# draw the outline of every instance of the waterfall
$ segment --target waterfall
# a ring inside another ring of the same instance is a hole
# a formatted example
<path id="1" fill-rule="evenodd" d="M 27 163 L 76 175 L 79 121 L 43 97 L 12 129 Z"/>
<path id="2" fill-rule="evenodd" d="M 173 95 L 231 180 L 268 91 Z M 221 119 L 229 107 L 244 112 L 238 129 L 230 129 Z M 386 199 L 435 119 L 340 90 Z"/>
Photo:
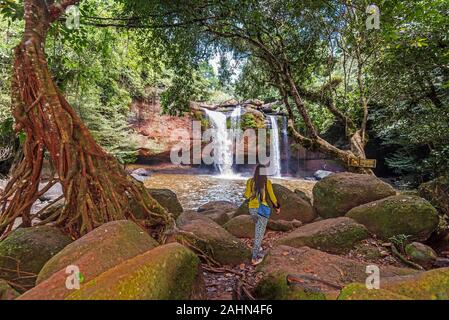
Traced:
<path id="1" fill-rule="evenodd" d="M 285 116 L 283 118 L 281 134 L 282 133 L 283 148 L 285 157 L 286 165 L 285 171 L 287 175 L 289 174 L 290 158 L 290 148 L 288 138 L 288 129 L 287 131 L 288 123 L 288 118 Z"/>
<path id="2" fill-rule="evenodd" d="M 217 167 L 220 172 L 220 175 L 226 177 L 233 176 L 232 163 L 233 165 L 233 154 L 232 150 L 233 142 L 232 136 L 227 129 L 227 116 L 223 113 L 204 109 L 208 117 L 211 121 L 214 129 L 213 139 L 214 157 L 215 166 Z"/>
<path id="3" fill-rule="evenodd" d="M 277 122 L 277 117 L 272 115 L 269 115 L 269 117 L 271 125 L 271 136 L 270 145 L 271 143 L 270 152 L 270 162 L 272 161 L 272 164 L 270 163 L 270 166 L 274 166 L 273 175 L 273 176 L 280 177 L 281 175 L 280 147 L 278 123 Z M 272 150 L 272 155 L 271 153 Z"/>

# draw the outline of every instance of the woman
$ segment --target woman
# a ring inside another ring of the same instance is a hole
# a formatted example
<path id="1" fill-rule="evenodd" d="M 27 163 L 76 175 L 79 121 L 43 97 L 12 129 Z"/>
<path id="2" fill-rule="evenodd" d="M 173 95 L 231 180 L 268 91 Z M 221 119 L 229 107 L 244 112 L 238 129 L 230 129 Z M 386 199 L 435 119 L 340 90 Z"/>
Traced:
<path id="1" fill-rule="evenodd" d="M 255 222 L 255 238 L 252 253 L 252 264 L 255 265 L 259 264 L 263 259 L 260 255 L 261 246 L 271 211 L 267 201 L 269 199 L 273 205 L 277 214 L 280 214 L 280 206 L 274 194 L 271 181 L 267 179 L 264 170 L 260 170 L 265 168 L 265 166 L 258 164 L 255 169 L 254 176 L 247 181 L 244 197 L 249 200 L 249 212 Z"/>

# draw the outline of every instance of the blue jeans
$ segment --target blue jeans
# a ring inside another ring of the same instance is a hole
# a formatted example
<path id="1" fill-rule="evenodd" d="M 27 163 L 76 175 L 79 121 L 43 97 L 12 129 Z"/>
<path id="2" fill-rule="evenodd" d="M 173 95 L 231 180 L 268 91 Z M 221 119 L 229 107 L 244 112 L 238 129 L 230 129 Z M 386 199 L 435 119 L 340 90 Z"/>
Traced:
<path id="1" fill-rule="evenodd" d="M 259 256 L 263 238 L 265 233 L 266 227 L 268 222 L 268 218 L 261 216 L 257 213 L 259 209 L 255 208 L 251 208 L 250 207 L 249 212 L 255 223 L 255 236 L 253 248 L 252 253 L 252 258 L 256 260 Z"/>

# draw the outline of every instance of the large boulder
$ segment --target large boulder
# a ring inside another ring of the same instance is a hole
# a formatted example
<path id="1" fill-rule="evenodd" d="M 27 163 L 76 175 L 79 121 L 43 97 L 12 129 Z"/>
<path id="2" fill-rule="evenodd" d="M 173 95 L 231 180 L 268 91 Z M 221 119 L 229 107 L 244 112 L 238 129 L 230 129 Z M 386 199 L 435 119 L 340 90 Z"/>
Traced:
<path id="1" fill-rule="evenodd" d="M 230 220 L 225 224 L 223 226 L 226 230 L 235 236 L 239 238 L 254 238 L 255 232 L 255 223 L 253 219 L 250 215 L 240 215 Z M 285 232 L 290 231 L 302 225 L 301 221 L 293 220 L 295 221 L 274 220 L 270 219 L 267 224 L 267 229 L 274 231 L 281 231 Z"/>
<path id="2" fill-rule="evenodd" d="M 426 183 L 421 184 L 418 189 L 419 195 L 429 201 L 442 215 L 444 214 L 449 217 L 449 175 L 445 175 L 433 180 Z"/>
<path id="3" fill-rule="evenodd" d="M 107 270 L 127 260 L 154 248 L 159 244 L 136 224 L 127 220 L 108 222 L 97 228 L 66 247 L 46 263 L 39 274 L 37 281 L 38 285 L 34 288 L 26 292 L 21 298 L 34 300 L 51 299 L 63 299 L 73 292 L 65 287 L 65 282 L 67 277 L 66 270 L 67 266 L 76 266 L 82 275 L 84 282 L 88 282 Z"/>
<path id="4" fill-rule="evenodd" d="M 367 264 L 365 263 L 330 254 L 314 249 L 307 247 L 296 248 L 280 245 L 270 251 L 258 269 L 263 275 L 262 279 L 259 281 L 255 289 L 255 294 L 258 299 L 287 299 L 291 300 L 316 299 L 334 299 L 338 296 L 340 288 L 348 284 L 355 282 L 364 282 L 368 275 L 366 271 Z M 416 274 L 415 270 L 385 266 L 381 266 L 380 275 L 382 280 L 387 277 L 403 275 Z M 296 276 L 300 280 L 294 283 L 287 283 L 287 276 Z"/>
<path id="5" fill-rule="evenodd" d="M 20 294 L 15 290 L 4 280 L 0 280 L 0 301 L 7 300 L 13 300 L 17 298 Z"/>
<path id="6" fill-rule="evenodd" d="M 343 216 L 351 209 L 363 204 L 395 195 L 395 191 L 391 186 L 372 175 L 367 175 L 344 172 L 330 175 L 324 178 L 315 184 L 313 191 L 314 206 L 319 216 L 326 218 L 330 218 Z"/>
<path id="7" fill-rule="evenodd" d="M 70 300 L 180 300 L 190 299 L 194 296 L 198 296 L 198 287 L 205 287 L 197 284 L 203 279 L 200 270 L 200 260 L 192 251 L 177 243 L 172 243 L 160 246 L 128 260 L 105 272 L 92 280 L 81 286 L 80 290 L 76 290 L 65 299 Z"/>
<path id="8" fill-rule="evenodd" d="M 364 284 L 358 283 L 350 284 L 343 289 L 340 294 L 339 299 L 344 300 L 374 300 L 372 299 L 386 300 L 449 300 L 449 268 L 441 268 L 410 275 L 386 278 L 381 281 L 381 290 L 368 290 Z"/>
<path id="9" fill-rule="evenodd" d="M 168 189 L 159 189 L 149 188 L 147 189 L 153 198 L 163 207 L 174 216 L 175 220 L 183 211 L 183 209 L 178 199 L 177 194 L 172 191 Z"/>
<path id="10" fill-rule="evenodd" d="M 434 263 L 438 257 L 437 253 L 430 247 L 421 243 L 417 242 L 413 242 L 405 245 L 405 251 L 410 260 L 420 265 L 425 268 L 430 268 Z"/>
<path id="11" fill-rule="evenodd" d="M 354 247 L 359 242 L 369 237 L 369 234 L 367 230 L 363 225 L 359 224 L 352 219 L 345 217 L 340 217 L 338 218 L 328 219 L 307 224 L 297 229 L 278 240 L 278 243 L 281 244 L 299 248 L 299 247 L 306 246 L 331 253 L 343 253 L 348 251 Z"/>
<path id="12" fill-rule="evenodd" d="M 200 219 L 195 219 L 180 226 L 183 232 L 174 235 L 175 240 L 181 243 L 189 242 L 198 248 L 209 257 L 222 264 L 226 264 L 235 265 L 249 261 L 251 255 L 249 249 L 238 239 L 212 220 Z"/>
<path id="13" fill-rule="evenodd" d="M 436 210 L 429 202 L 422 198 L 414 196 L 400 195 L 393 196 L 356 207 L 351 210 L 345 215 L 366 226 L 368 230 L 384 240 L 388 240 L 391 237 L 402 234 L 410 236 L 415 240 L 426 240 L 438 226 L 439 218 Z"/>
<path id="14" fill-rule="evenodd" d="M 195 220 L 202 220 L 206 222 L 214 222 L 211 218 L 205 215 L 196 212 L 196 211 L 191 210 L 187 210 L 180 214 L 179 216 L 176 220 L 176 222 L 177 226 L 181 227 Z"/>
<path id="15" fill-rule="evenodd" d="M 219 224 L 223 225 L 230 220 L 230 219 L 234 214 L 238 207 L 234 203 L 227 201 L 213 201 L 203 205 L 198 208 L 197 212 L 207 216 Z"/>
<path id="16" fill-rule="evenodd" d="M 9 281 L 18 285 L 16 289 L 21 292 L 34 286 L 36 282 L 36 277 L 41 270 L 45 263 L 65 247 L 72 242 L 71 238 L 55 227 L 47 226 L 37 226 L 35 227 L 18 229 L 14 231 L 4 240 L 0 242 L 0 279 L 4 279 Z"/>
<path id="17" fill-rule="evenodd" d="M 248 215 L 242 215 L 234 218 L 229 221 L 225 224 L 223 226 L 228 232 L 235 236 L 239 238 L 254 238 L 255 232 L 255 225 L 254 221 L 252 217 Z"/>
<path id="18" fill-rule="evenodd" d="M 279 184 L 273 184 L 273 190 L 275 195 L 281 206 L 281 211 L 279 215 L 273 212 L 270 218 L 276 220 L 284 220 L 289 221 L 296 220 L 300 221 L 304 223 L 308 223 L 316 219 L 317 217 L 316 213 L 311 204 L 300 195 Z M 248 203 L 246 200 L 237 210 L 234 216 L 237 216 L 245 214 L 249 214 L 248 207 Z"/>

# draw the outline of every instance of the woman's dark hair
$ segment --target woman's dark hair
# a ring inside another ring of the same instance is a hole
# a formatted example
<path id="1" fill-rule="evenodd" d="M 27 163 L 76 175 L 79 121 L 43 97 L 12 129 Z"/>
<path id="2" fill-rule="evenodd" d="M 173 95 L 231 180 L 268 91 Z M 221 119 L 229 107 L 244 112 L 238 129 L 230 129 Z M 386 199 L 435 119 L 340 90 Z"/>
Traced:
<path id="1" fill-rule="evenodd" d="M 253 189 L 255 193 L 254 196 L 257 197 L 261 196 L 261 198 L 264 198 L 265 194 L 265 187 L 267 183 L 267 176 L 264 174 L 266 170 L 262 170 L 262 175 L 261 172 L 260 172 L 262 168 L 266 168 L 267 167 L 261 164 L 257 164 L 257 165 L 254 172 L 253 179 L 254 188 Z"/>

